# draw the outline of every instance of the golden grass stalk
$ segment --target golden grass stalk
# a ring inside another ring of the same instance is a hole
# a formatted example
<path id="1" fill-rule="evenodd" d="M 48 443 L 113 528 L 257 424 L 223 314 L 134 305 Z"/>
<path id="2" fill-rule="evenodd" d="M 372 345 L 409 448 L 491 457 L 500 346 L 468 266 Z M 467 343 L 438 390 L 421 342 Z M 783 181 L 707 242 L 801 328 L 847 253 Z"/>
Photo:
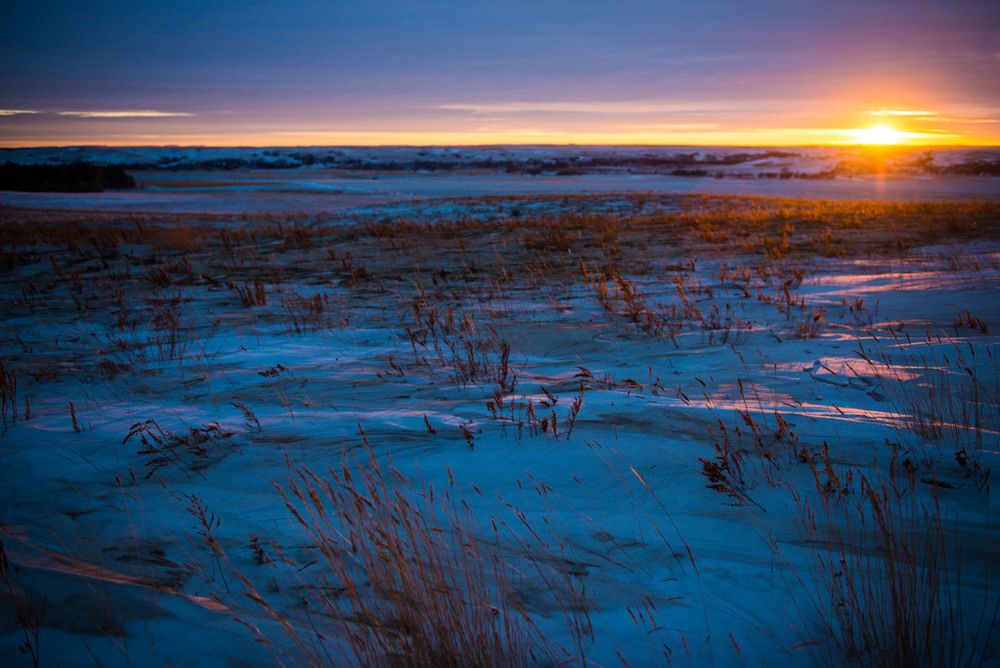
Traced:
<path id="1" fill-rule="evenodd" d="M 468 506 L 453 494 L 453 483 L 440 494 L 430 485 L 416 487 L 393 468 L 385 468 L 373 454 L 361 467 L 330 469 L 322 477 L 303 467 L 295 467 L 287 484 L 278 487 L 290 512 L 306 536 L 314 564 L 308 571 L 315 580 L 308 587 L 313 608 L 334 624 L 349 653 L 352 666 L 522 666 L 539 661 L 547 651 L 533 624 L 514 596 L 514 573 L 501 557 L 498 550 L 477 537 L 477 525 Z M 323 664 L 323 652 L 313 650 L 311 659 Z"/>
<path id="2" fill-rule="evenodd" d="M 858 353 L 867 365 L 867 371 L 873 374 L 883 395 L 904 428 L 927 440 L 954 443 L 956 451 L 964 448 L 976 453 L 997 448 L 1000 443 L 1000 362 L 996 348 L 981 348 L 969 343 L 952 343 L 930 335 L 920 343 L 894 338 L 890 345 L 880 344 L 878 348 L 866 347 L 860 343 Z"/>
<path id="3" fill-rule="evenodd" d="M 973 643 L 967 643 L 964 613 L 970 608 L 968 595 L 961 588 L 961 566 L 957 550 L 951 545 L 938 499 L 923 500 L 911 486 L 898 487 L 896 480 L 870 479 L 857 472 L 860 496 L 851 501 L 836 495 L 822 495 L 819 507 L 799 500 L 812 550 L 813 570 L 816 578 L 818 623 L 836 653 L 822 657 L 829 666 L 851 665 L 876 667 L 971 666 L 985 664 L 998 604 L 983 602 Z"/>

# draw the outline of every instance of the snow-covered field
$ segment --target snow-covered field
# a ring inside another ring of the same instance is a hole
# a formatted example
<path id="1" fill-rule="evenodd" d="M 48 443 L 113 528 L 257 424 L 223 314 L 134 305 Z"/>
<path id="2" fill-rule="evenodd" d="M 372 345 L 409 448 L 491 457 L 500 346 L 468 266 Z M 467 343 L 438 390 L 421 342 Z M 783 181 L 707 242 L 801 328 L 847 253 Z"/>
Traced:
<path id="1" fill-rule="evenodd" d="M 0 163 L 62 163 L 77 160 L 126 166 L 139 184 L 138 190 L 79 195 L 0 193 L 0 203 L 7 206 L 168 212 L 255 214 L 288 212 L 330 213 L 369 204 L 464 196 L 599 193 L 699 193 L 883 201 L 950 201 L 970 199 L 1000 199 L 1000 150 L 994 147 L 940 148 L 783 147 L 779 148 L 646 146 L 507 146 L 499 147 L 307 147 L 278 149 L 185 147 L 91 147 L 0 149 Z"/>
<path id="2" fill-rule="evenodd" d="M 167 183 L 138 192 L 64 196 L 3 193 L 0 211 L 0 397 L 0 497 L 4 576 L 0 584 L 0 656 L 4 665 L 268 665 L 473 665 L 490 660 L 504 665 L 690 666 L 891 664 L 994 665 L 1000 660 L 997 505 L 989 475 L 1000 459 L 1000 207 L 994 180 L 978 202 L 876 202 L 843 195 L 842 201 L 664 193 L 643 176 L 635 189 L 620 187 L 624 177 L 553 179 L 560 189 L 480 190 L 457 177 L 432 176 L 438 190 L 396 187 L 426 180 L 410 173 L 373 179 L 356 198 L 338 181 L 338 206 L 320 206 L 309 188 L 230 192 L 243 209 L 208 205 L 213 193 Z M 953 196 L 944 179 L 924 183 Z M 758 178 L 756 184 L 813 183 Z"/>

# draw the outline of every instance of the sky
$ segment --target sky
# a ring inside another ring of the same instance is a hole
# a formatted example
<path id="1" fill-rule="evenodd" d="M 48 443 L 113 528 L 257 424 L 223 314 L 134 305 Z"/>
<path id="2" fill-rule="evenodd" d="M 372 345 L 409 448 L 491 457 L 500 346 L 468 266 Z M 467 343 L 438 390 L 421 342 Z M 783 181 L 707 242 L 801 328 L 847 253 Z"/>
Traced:
<path id="1" fill-rule="evenodd" d="M 929 144 L 1000 145 L 1000 3 L 993 0 L 743 0 L 517 0 L 229 1 L 11 0 L 0 5 L 0 146 L 79 145 L 294 145 L 591 144 L 800 145 L 878 141 Z"/>

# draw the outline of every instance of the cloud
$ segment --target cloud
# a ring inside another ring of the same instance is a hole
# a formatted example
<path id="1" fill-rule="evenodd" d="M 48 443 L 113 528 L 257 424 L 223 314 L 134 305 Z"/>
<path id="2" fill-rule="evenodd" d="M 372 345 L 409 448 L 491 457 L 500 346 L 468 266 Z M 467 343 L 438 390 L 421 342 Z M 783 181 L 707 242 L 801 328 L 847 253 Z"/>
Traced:
<path id="1" fill-rule="evenodd" d="M 56 113 L 61 116 L 69 116 L 85 118 L 149 118 L 172 117 L 191 117 L 195 114 L 184 112 L 168 112 L 149 110 L 128 110 L 126 111 L 61 111 Z"/>
<path id="2" fill-rule="evenodd" d="M 873 111 L 867 111 L 868 115 L 883 117 L 884 116 L 915 116 L 932 117 L 936 116 L 936 113 L 932 111 L 908 110 L 875 110 Z"/>
<path id="3" fill-rule="evenodd" d="M 685 104 L 666 104 L 651 102 L 562 102 L 516 102 L 494 103 L 457 103 L 437 105 L 439 109 L 480 113 L 577 113 L 612 114 L 674 113 L 701 111 L 717 111 L 726 110 L 726 106 L 711 103 Z"/>
<path id="4" fill-rule="evenodd" d="M 678 131 L 701 130 L 715 130 L 721 127 L 719 123 L 670 123 L 666 124 L 630 125 L 624 125 L 623 128 L 627 130 L 650 132 L 663 132 Z"/>
<path id="5" fill-rule="evenodd" d="M 869 116 L 886 117 L 907 117 L 920 122 L 955 123 L 971 124 L 994 123 L 1000 122 L 995 116 L 999 111 L 995 109 L 988 109 L 975 116 L 953 116 L 942 115 L 937 112 L 931 111 L 909 110 L 875 110 L 866 112 Z M 984 116 L 991 113 L 994 117 Z"/>
<path id="6" fill-rule="evenodd" d="M 994 118 L 971 118 L 949 117 L 943 117 L 935 116 L 917 119 L 923 121 L 928 121 L 943 122 L 967 124 L 991 124 L 1000 123 L 1000 119 Z"/>
<path id="7" fill-rule="evenodd" d="M 0 109 L 0 117 L 4 116 L 27 115 L 64 116 L 82 118 L 155 118 L 178 117 L 192 117 L 196 114 L 185 112 L 169 112 L 153 110 L 103 110 L 79 111 L 73 110 L 67 111 L 31 110 L 23 109 Z"/>

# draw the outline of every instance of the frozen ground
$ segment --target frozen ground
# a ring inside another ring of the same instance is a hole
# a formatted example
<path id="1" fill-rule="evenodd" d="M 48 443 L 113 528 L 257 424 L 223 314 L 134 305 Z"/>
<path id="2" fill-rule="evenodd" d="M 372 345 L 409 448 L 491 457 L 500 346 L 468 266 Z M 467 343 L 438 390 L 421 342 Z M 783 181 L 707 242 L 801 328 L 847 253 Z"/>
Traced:
<path id="1" fill-rule="evenodd" d="M 0 529 L 8 565 L 0 599 L 0 654 L 6 665 L 60 665 L 236 665 L 385 662 L 433 635 L 421 618 L 449 637 L 462 635 L 445 614 L 524 629 L 526 641 L 502 640 L 505 654 L 529 645 L 539 665 L 842 665 L 851 649 L 844 629 L 871 623 L 889 654 L 938 651 L 946 664 L 997 663 L 998 543 L 990 475 L 999 458 L 1000 207 L 986 203 L 893 204 L 718 197 L 626 192 L 617 176 L 582 195 L 545 187 L 513 199 L 492 175 L 485 193 L 439 176 L 423 191 L 411 174 L 383 179 L 338 213 L 323 214 L 312 192 L 264 192 L 265 209 L 243 188 L 246 211 L 214 206 L 191 187 L 67 197 L 3 194 L 0 250 L 3 435 L 0 439 Z M 876 641 L 855 641 L 861 662 L 886 663 Z M 386 571 L 361 562 L 368 552 L 397 567 Z M 475 646 L 492 633 L 464 625 Z M 546 178 L 519 176 L 517 193 Z"/>

